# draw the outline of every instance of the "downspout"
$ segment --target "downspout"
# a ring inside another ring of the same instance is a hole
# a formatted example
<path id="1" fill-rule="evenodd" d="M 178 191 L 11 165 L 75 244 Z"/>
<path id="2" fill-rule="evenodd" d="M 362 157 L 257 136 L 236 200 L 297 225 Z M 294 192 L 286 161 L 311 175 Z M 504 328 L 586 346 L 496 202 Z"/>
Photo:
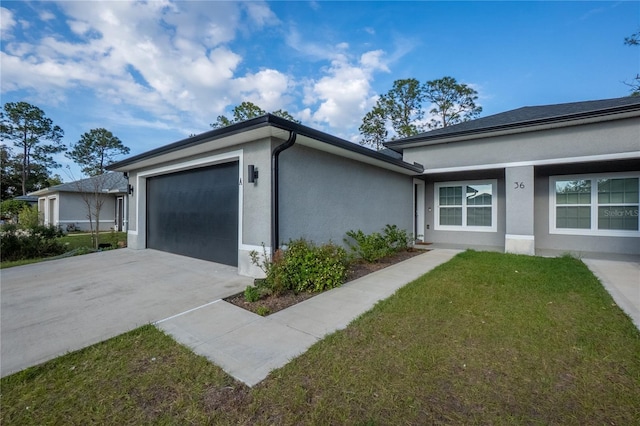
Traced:
<path id="1" fill-rule="evenodd" d="M 296 140 L 297 135 L 295 132 L 291 131 L 287 141 L 273 149 L 272 154 L 272 159 L 271 182 L 272 186 L 271 190 L 272 196 L 271 225 L 271 254 L 273 256 L 279 247 L 279 179 L 278 175 L 279 169 L 279 155 L 284 151 L 294 145 Z"/>

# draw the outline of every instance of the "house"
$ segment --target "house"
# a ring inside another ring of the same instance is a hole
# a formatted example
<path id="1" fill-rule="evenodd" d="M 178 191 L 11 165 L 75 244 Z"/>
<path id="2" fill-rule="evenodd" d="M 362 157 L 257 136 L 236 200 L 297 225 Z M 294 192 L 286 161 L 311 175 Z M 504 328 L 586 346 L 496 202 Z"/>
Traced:
<path id="1" fill-rule="evenodd" d="M 418 234 L 424 233 L 426 240 L 443 246 L 490 248 L 525 254 L 600 253 L 623 255 L 640 255 L 640 235 L 638 221 L 640 162 L 640 97 L 623 98 L 521 108 L 421 134 L 412 137 L 386 143 L 386 147 L 402 154 L 403 161 L 422 163 L 425 169 L 416 183 L 416 193 L 423 194 L 418 199 L 419 208 Z"/>
<path id="2" fill-rule="evenodd" d="M 151 248 L 237 266 L 241 275 L 259 276 L 260 270 L 251 263 L 250 251 L 270 251 L 291 239 L 304 238 L 319 243 L 327 242 L 342 243 L 346 231 L 360 229 L 366 232 L 374 232 L 392 223 L 410 231 L 412 226 L 413 197 L 412 186 L 413 177 L 424 171 L 420 165 L 409 163 L 272 115 L 268 114 L 247 121 L 207 132 L 112 164 L 110 170 L 127 173 L 133 190 L 129 205 L 128 247 L 136 249 Z"/>
<path id="3" fill-rule="evenodd" d="M 59 227 L 64 231 L 77 230 L 90 231 L 89 210 L 88 201 L 92 207 L 92 220 L 95 221 L 95 213 L 96 197 L 101 202 L 99 230 L 107 230 L 126 231 L 126 208 L 128 188 L 128 182 L 122 173 L 109 172 L 102 175 L 53 186 L 30 193 L 29 196 L 37 198 L 38 210 L 45 225 L 51 225 Z"/>
<path id="4" fill-rule="evenodd" d="M 240 274 L 254 276 L 260 274 L 248 255 L 252 251 L 270 251 L 295 238 L 341 244 L 347 231 L 360 229 L 369 234 L 391 223 L 436 246 L 491 249 L 528 254 L 551 252 L 597 252 L 638 255 L 640 251 L 638 224 L 638 182 L 640 175 L 640 97 L 523 108 L 428 132 L 409 138 L 388 142 L 384 151 L 374 151 L 302 125 L 269 114 L 185 139 L 112 164 L 108 169 L 127 174 L 130 188 L 129 205 L 128 247 L 135 249 L 151 248 L 237 266 Z"/>

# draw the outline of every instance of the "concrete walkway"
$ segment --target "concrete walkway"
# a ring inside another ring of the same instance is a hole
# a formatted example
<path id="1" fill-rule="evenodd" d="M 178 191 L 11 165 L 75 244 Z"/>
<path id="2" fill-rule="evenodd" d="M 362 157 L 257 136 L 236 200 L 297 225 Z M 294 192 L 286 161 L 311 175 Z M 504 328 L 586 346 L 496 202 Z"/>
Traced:
<path id="1" fill-rule="evenodd" d="M 636 261 L 622 261 L 599 259 L 582 259 L 592 272 L 599 278 L 603 285 L 611 295 L 616 303 L 631 319 L 637 328 L 640 329 L 640 262 Z"/>
<path id="2" fill-rule="evenodd" d="M 390 296 L 401 287 L 455 256 L 460 250 L 439 249 L 422 254 L 331 290 L 267 317 L 262 317 L 221 300 L 216 301 L 185 313 L 157 322 L 158 327 L 171 335 L 179 342 L 191 348 L 195 353 L 203 355 L 237 379 L 251 386 L 263 380 L 272 370 L 283 366 L 293 358 L 305 352 L 308 348 L 328 334 L 344 328 L 356 318 L 373 307 L 375 303 Z"/>

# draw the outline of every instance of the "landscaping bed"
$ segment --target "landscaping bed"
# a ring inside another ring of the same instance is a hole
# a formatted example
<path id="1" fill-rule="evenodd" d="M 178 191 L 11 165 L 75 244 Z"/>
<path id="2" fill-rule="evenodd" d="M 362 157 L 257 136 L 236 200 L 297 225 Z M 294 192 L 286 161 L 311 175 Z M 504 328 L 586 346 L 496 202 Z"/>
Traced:
<path id="1" fill-rule="evenodd" d="M 289 307 L 322 293 L 319 292 L 303 292 L 295 293 L 290 290 L 278 295 L 272 295 L 251 303 L 245 299 L 244 293 L 239 293 L 224 299 L 226 301 L 249 311 L 260 314 L 266 312 L 263 316 L 269 315 Z M 345 283 L 349 282 L 408 259 L 428 251 L 423 249 L 408 249 L 383 258 L 376 262 L 371 263 L 361 260 L 351 263 L 347 270 Z"/>

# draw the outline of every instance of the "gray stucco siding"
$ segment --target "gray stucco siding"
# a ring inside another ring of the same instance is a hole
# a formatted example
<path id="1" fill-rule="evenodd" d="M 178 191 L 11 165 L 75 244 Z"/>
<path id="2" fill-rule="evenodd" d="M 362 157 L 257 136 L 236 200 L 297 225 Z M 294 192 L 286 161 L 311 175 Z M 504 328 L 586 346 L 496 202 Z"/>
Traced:
<path id="1" fill-rule="evenodd" d="M 486 170 L 488 171 L 461 173 L 451 173 L 426 176 L 425 223 L 425 242 L 460 248 L 504 248 L 506 207 L 505 198 L 505 187 L 504 170 Z M 496 196 L 497 214 L 497 229 L 493 232 L 482 232 L 459 230 L 454 231 L 434 229 L 435 223 L 435 216 L 437 212 L 434 187 L 436 183 L 444 182 L 481 181 L 497 180 L 497 192 Z"/>
<path id="2" fill-rule="evenodd" d="M 577 255 L 589 253 L 600 253 L 634 255 L 640 255 L 640 238 L 631 236 L 632 237 L 554 234 L 550 233 L 550 196 L 549 192 L 550 176 L 560 176 L 565 174 L 578 175 L 595 175 L 622 172 L 640 172 L 637 168 L 638 164 L 630 161 L 623 161 L 619 162 L 583 163 L 565 167 L 542 167 L 536 168 L 535 179 L 535 202 L 534 206 L 536 251 L 541 254 L 550 253 L 569 253 Z"/>
<path id="3" fill-rule="evenodd" d="M 59 215 L 58 220 L 61 229 L 66 230 L 67 225 L 73 224 L 77 230 L 89 231 L 91 229 L 88 216 L 88 207 L 81 194 L 69 192 L 62 192 L 58 194 Z M 100 230 L 109 230 L 114 226 L 115 220 L 115 195 L 103 195 L 103 203 L 100 212 Z M 90 200 L 94 214 L 95 216 L 95 201 Z M 95 217 L 91 217 L 94 223 L 95 228 Z"/>
<path id="4" fill-rule="evenodd" d="M 413 178 L 300 145 L 295 145 L 280 155 L 280 243 L 284 244 L 291 239 L 304 238 L 319 244 L 331 241 L 342 246 L 346 231 L 359 229 L 366 233 L 381 231 L 386 224 L 393 224 L 412 233 Z"/>
<path id="5" fill-rule="evenodd" d="M 423 164 L 426 170 L 453 167 L 467 167 L 483 165 L 538 161 L 569 158 L 637 152 L 639 147 L 640 135 L 640 118 L 630 118 L 622 120 L 612 121 L 508 135 L 410 148 L 404 149 L 404 160 L 408 162 L 417 162 Z"/>

